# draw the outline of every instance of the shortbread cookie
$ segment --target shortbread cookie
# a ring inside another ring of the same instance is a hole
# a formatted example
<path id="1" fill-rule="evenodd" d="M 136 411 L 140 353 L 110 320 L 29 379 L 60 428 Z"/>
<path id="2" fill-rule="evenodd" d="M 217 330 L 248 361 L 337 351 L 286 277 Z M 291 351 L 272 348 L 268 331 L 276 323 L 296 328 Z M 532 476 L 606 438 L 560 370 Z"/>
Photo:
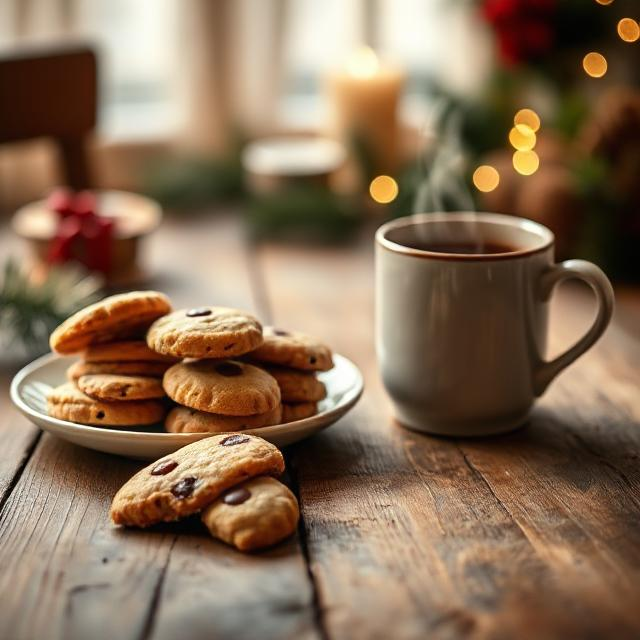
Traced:
<path id="1" fill-rule="evenodd" d="M 224 358 L 241 355 L 253 350 L 262 344 L 262 327 L 255 318 L 243 311 L 221 307 L 210 306 L 176 311 L 153 323 L 147 334 L 147 343 L 150 348 L 159 353 L 178 357 L 207 358 Z"/>
<path id="2" fill-rule="evenodd" d="M 125 401 L 146 400 L 163 398 L 165 394 L 161 380 L 157 378 L 138 376 L 128 376 L 108 374 L 82 375 L 76 382 L 79 389 L 88 396 L 98 400 L 113 401 Z"/>
<path id="3" fill-rule="evenodd" d="M 282 423 L 287 423 L 311 417 L 317 413 L 317 403 L 313 402 L 305 402 L 303 403 L 283 403 L 282 408 Z"/>
<path id="4" fill-rule="evenodd" d="M 262 369 L 243 362 L 228 360 L 200 360 L 180 363 L 172 366 L 164 375 L 163 386 L 168 396 L 179 404 L 202 411 L 232 416 L 244 416 L 264 413 L 274 410 L 280 403 L 280 392 L 276 380 Z"/>
<path id="5" fill-rule="evenodd" d="M 86 395 L 70 382 L 53 389 L 48 395 L 47 400 L 48 414 L 56 418 L 82 424 L 105 426 L 122 426 L 149 425 L 162 421 L 165 411 L 163 403 L 155 400 L 123 402 L 105 402 L 93 399 Z"/>
<path id="6" fill-rule="evenodd" d="M 159 362 L 121 362 L 87 363 L 83 361 L 77 361 L 67 369 L 67 378 L 72 381 L 76 380 L 83 375 L 106 374 L 123 375 L 138 375 L 148 377 L 162 378 L 163 374 L 171 365 L 171 363 Z"/>
<path id="7" fill-rule="evenodd" d="M 146 362 L 162 362 L 175 363 L 177 358 L 157 353 L 149 348 L 144 340 L 132 340 L 90 345 L 83 354 L 83 360 L 88 363 L 119 362 L 141 361 Z"/>
<path id="8" fill-rule="evenodd" d="M 106 342 L 114 340 L 121 336 L 130 336 L 145 329 L 156 319 L 171 311 L 170 301 L 164 294 L 153 291 L 139 291 L 110 296 L 77 312 L 55 329 L 50 337 L 50 347 L 58 353 L 68 354 L 77 352 L 96 342 Z"/>
<path id="9" fill-rule="evenodd" d="M 299 509 L 296 497 L 285 485 L 271 477 L 257 477 L 228 489 L 202 512 L 202 520 L 213 536 L 243 551 L 248 551 L 271 546 L 290 536 L 295 532 L 299 518 Z"/>
<path id="10" fill-rule="evenodd" d="M 264 341 L 262 345 L 252 352 L 249 357 L 255 361 L 275 364 L 303 370 L 316 371 L 323 371 L 331 369 L 333 365 L 331 350 L 315 339 L 302 333 L 284 330 L 265 326 L 263 334 Z"/>
<path id="11" fill-rule="evenodd" d="M 173 521 L 200 511 L 211 503 L 225 490 L 243 481 L 256 476 L 281 474 L 284 469 L 284 461 L 281 453 L 275 446 L 256 436 L 238 433 L 211 436 L 186 446 L 144 468 L 130 479 L 117 493 L 112 502 L 111 511 L 112 520 L 117 524 L 145 527 L 163 521 Z"/>
<path id="12" fill-rule="evenodd" d="M 227 416 L 199 411 L 185 407 L 175 407 L 170 411 L 165 420 L 165 430 L 173 433 L 215 433 L 236 431 L 259 428 L 274 425 L 281 423 L 282 415 L 281 405 L 278 405 L 274 410 L 264 413 L 247 416 Z"/>
<path id="13" fill-rule="evenodd" d="M 285 367 L 281 367 L 265 365 L 265 370 L 276 379 L 280 390 L 282 401 L 290 403 L 303 402 L 313 402 L 321 400 L 326 397 L 326 390 L 325 386 L 321 381 L 317 379 L 315 373 L 297 370 Z"/>

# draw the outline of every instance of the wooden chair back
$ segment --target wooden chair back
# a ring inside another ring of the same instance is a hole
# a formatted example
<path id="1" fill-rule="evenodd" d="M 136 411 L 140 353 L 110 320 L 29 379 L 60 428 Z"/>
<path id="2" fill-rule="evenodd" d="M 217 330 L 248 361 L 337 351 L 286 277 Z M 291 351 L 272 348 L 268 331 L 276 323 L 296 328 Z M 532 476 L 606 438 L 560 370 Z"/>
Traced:
<path id="1" fill-rule="evenodd" d="M 84 45 L 36 47 L 32 46 L 0 53 L 0 143 L 16 142 L 41 137 L 51 137 L 56 143 L 59 150 L 63 178 L 66 184 L 75 189 L 91 188 L 92 182 L 86 147 L 87 139 L 96 126 L 97 110 L 97 66 L 96 55 L 90 47 Z"/>

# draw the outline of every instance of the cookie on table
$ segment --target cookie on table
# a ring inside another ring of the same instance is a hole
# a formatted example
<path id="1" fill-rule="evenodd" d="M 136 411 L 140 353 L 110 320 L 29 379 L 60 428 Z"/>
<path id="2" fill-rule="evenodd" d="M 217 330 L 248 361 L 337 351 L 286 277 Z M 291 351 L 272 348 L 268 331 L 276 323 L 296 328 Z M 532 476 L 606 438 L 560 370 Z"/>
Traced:
<path id="1" fill-rule="evenodd" d="M 326 371 L 333 367 L 332 354 L 329 348 L 312 337 L 302 333 L 284 330 L 272 327 L 265 327 L 263 331 L 263 344 L 252 352 L 249 357 L 258 362 L 269 363 L 309 371 Z"/>
<path id="2" fill-rule="evenodd" d="M 221 307 L 208 306 L 176 311 L 154 322 L 147 334 L 147 344 L 153 350 L 159 353 L 180 358 L 226 358 L 241 355 L 255 349 L 262 344 L 262 327 L 254 317 L 243 311 Z"/>
<path id="3" fill-rule="evenodd" d="M 130 336 L 143 331 L 155 320 L 171 311 L 170 301 L 164 294 L 153 291 L 136 291 L 110 296 L 77 312 L 56 328 L 50 336 L 50 346 L 53 351 L 63 354 L 70 354 L 83 350 L 90 344 L 115 340 L 120 336 Z"/>
<path id="4" fill-rule="evenodd" d="M 288 368 L 269 365 L 264 365 L 264 369 L 275 378 L 280 390 L 282 401 L 287 403 L 306 402 L 315 402 L 326 398 L 326 387 L 321 381 L 317 379 L 315 373 Z"/>
<path id="5" fill-rule="evenodd" d="M 257 477 L 228 489 L 203 511 L 201 518 L 213 536 L 243 551 L 255 550 L 273 545 L 290 536 L 295 532 L 299 518 L 299 509 L 297 500 L 293 493 L 279 481 L 269 477 Z"/>
<path id="6" fill-rule="evenodd" d="M 175 363 L 177 358 L 157 353 L 148 347 L 144 340 L 129 340 L 89 345 L 83 354 L 83 360 L 88 363 L 121 362 L 129 362 L 133 361 L 144 362 L 162 362 Z"/>
<path id="7" fill-rule="evenodd" d="M 212 502 L 227 489 L 252 477 L 266 475 L 280 475 L 284 469 L 284 462 L 281 452 L 273 445 L 258 437 L 247 434 L 238 433 L 211 436 L 186 446 L 144 468 L 123 485 L 114 497 L 111 508 L 111 518 L 115 524 L 144 527 L 160 522 L 173 521 L 200 511 Z"/>
<path id="8" fill-rule="evenodd" d="M 266 413 L 277 408 L 280 403 L 280 391 L 276 380 L 262 369 L 246 363 L 233 360 L 200 360 L 178 363 L 168 369 L 163 378 L 163 386 L 168 396 L 177 403 L 184 406 L 206 412 L 232 416 L 243 416 Z"/>
<path id="9" fill-rule="evenodd" d="M 157 378 L 138 376 L 131 376 L 108 374 L 95 374 L 80 376 L 76 383 L 80 391 L 92 398 L 99 400 L 112 401 L 128 401 L 158 399 L 163 398 L 165 394 L 161 380 Z"/>
<path id="10" fill-rule="evenodd" d="M 104 374 L 127 375 L 161 378 L 171 364 L 166 362 L 111 362 L 89 363 L 82 361 L 77 361 L 67 369 L 67 379 L 74 381 L 84 375 Z"/>
<path id="11" fill-rule="evenodd" d="M 250 416 L 226 416 L 218 414 L 208 413 L 185 407 L 175 407 L 170 411 L 165 420 L 165 428 L 167 432 L 176 433 L 215 433 L 245 430 L 280 424 L 282 419 L 282 410 L 280 404 L 274 410 Z"/>
<path id="12" fill-rule="evenodd" d="M 317 414 L 318 410 L 316 402 L 305 402 L 301 403 L 282 403 L 282 424 L 287 423 L 308 418 Z"/>
<path id="13" fill-rule="evenodd" d="M 164 418 L 165 408 L 163 403 L 155 400 L 122 402 L 106 402 L 93 399 L 82 392 L 72 383 L 68 382 L 50 391 L 47 397 L 47 405 L 48 415 L 60 419 L 82 424 L 102 426 L 134 426 L 155 424 Z"/>

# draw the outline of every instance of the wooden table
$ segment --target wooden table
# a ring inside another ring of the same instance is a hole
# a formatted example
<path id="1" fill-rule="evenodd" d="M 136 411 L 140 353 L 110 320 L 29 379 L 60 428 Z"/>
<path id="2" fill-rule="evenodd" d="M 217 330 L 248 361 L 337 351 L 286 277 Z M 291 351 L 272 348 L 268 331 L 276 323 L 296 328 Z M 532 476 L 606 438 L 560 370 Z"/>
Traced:
<path id="1" fill-rule="evenodd" d="M 360 365 L 366 380 L 365 395 L 355 410 L 329 430 L 287 451 L 289 481 L 299 496 L 303 518 L 297 538 L 259 555 L 243 555 L 211 539 L 196 520 L 141 531 L 116 529 L 108 519 L 109 500 L 140 464 L 82 449 L 43 434 L 11 409 L 8 398 L 9 373 L 3 373 L 0 418 L 0 639 L 159 639 L 380 638 L 640 638 L 640 439 L 638 381 L 640 366 L 640 294 L 620 289 L 615 322 L 599 345 L 558 378 L 524 429 L 510 435 L 483 440 L 444 440 L 406 431 L 395 425 L 376 368 L 373 346 L 371 233 L 359 245 L 334 249 L 267 245 L 249 251 L 239 224 L 226 216 L 170 220 L 152 242 L 150 260 L 158 274 L 152 285 L 170 293 L 176 305 L 223 304 L 256 309 L 263 319 L 317 334 Z M 590 300 L 578 289 L 560 292 L 553 313 L 553 343 L 558 349 L 577 336 L 589 320 Z"/>

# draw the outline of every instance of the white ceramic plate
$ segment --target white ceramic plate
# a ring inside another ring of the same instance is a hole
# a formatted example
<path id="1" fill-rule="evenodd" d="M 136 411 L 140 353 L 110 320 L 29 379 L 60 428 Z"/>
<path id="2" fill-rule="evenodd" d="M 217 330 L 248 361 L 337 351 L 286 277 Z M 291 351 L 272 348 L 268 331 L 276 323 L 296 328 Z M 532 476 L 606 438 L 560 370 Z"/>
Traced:
<path id="1" fill-rule="evenodd" d="M 46 394 L 53 387 L 66 382 L 65 372 L 74 359 L 48 354 L 36 360 L 22 369 L 13 379 L 11 387 L 11 398 L 16 407 L 29 419 L 44 430 L 75 444 L 100 451 L 140 459 L 155 459 L 168 454 L 183 446 L 207 436 L 209 434 L 173 434 L 164 432 L 162 425 L 124 429 L 83 425 L 49 417 L 46 411 Z M 318 376 L 327 386 L 327 397 L 319 405 L 319 413 L 313 417 L 285 424 L 249 430 L 245 432 L 261 436 L 280 448 L 308 437 L 334 423 L 355 405 L 363 391 L 363 379 L 359 370 L 349 359 L 335 354 L 333 369 Z"/>

